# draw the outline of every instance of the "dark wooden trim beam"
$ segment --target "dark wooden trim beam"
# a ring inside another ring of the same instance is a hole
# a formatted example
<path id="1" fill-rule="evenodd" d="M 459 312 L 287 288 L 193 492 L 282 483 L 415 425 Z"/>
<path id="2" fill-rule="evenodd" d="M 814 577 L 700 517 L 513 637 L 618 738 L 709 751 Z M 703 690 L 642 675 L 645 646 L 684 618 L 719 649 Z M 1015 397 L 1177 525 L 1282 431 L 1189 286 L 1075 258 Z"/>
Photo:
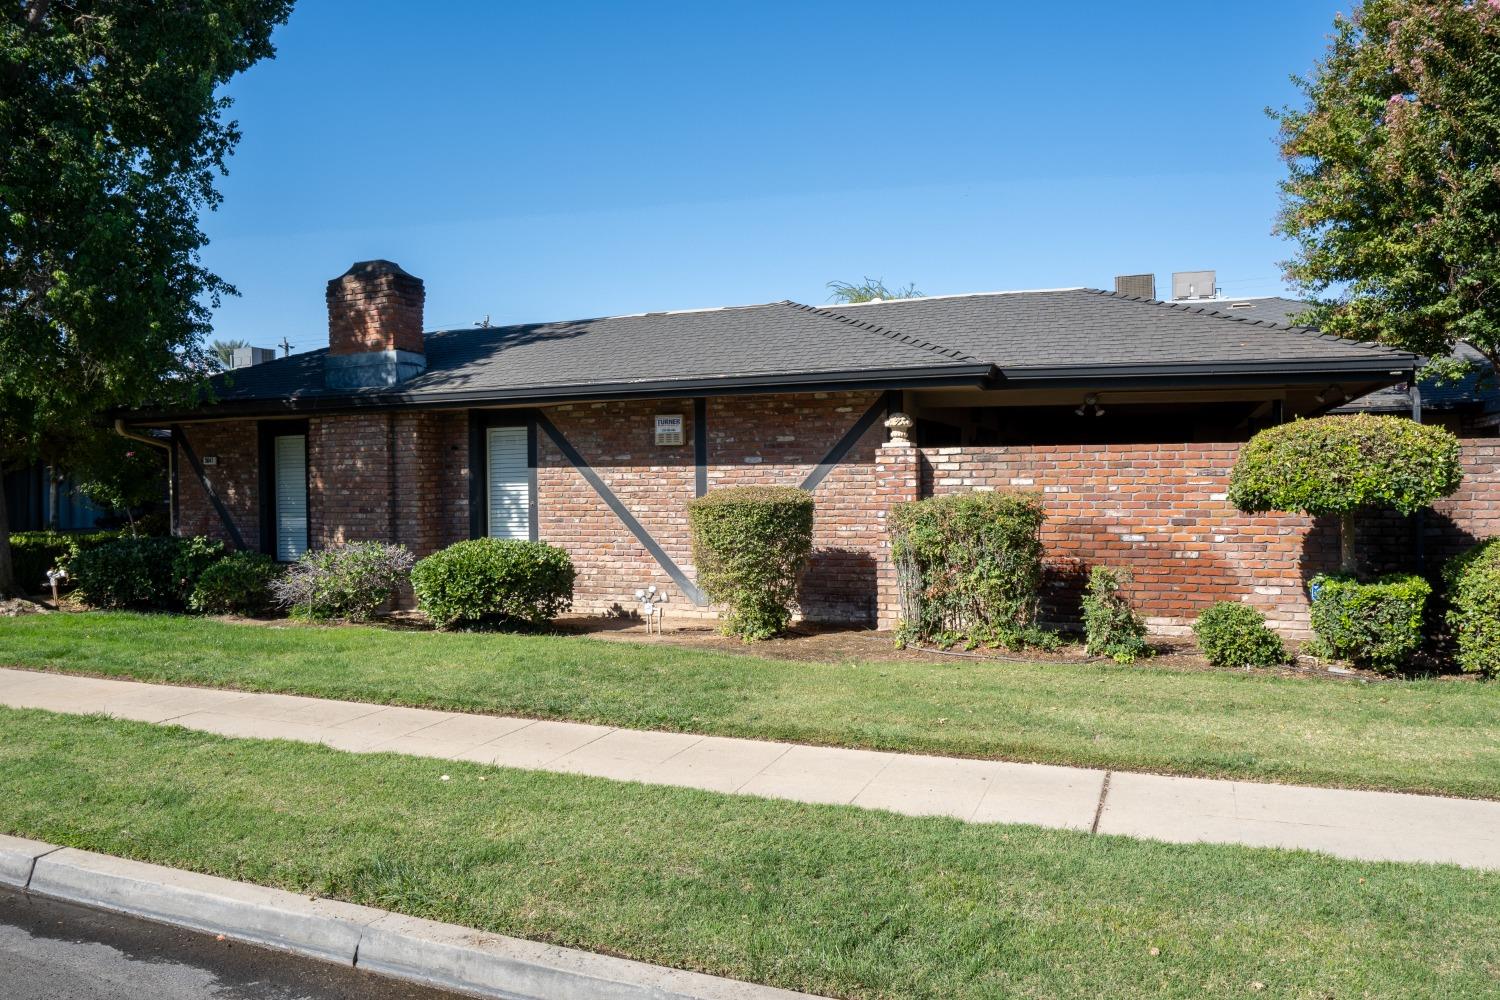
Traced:
<path id="1" fill-rule="evenodd" d="M 537 426 L 546 433 L 568 461 L 578 472 L 687 597 L 700 607 L 707 606 L 708 600 L 699 588 L 669 556 L 590 466 L 583 457 L 545 415 L 539 412 L 535 416 Z"/>
<path id="2" fill-rule="evenodd" d="M 698 397 L 693 400 L 693 415 L 694 453 L 695 467 L 695 496 L 702 497 L 708 492 L 707 476 L 708 456 L 707 415 L 707 398 Z"/>
<path id="3" fill-rule="evenodd" d="M 883 417 L 889 407 L 889 398 L 883 393 L 856 422 L 854 426 L 841 438 L 799 485 L 802 490 L 814 491 L 834 468 L 839 464 L 853 447 L 875 422 Z"/>
<path id="4" fill-rule="evenodd" d="M 227 508 L 207 477 L 203 467 L 181 427 L 174 424 L 170 429 L 174 440 L 178 445 L 197 479 L 207 495 L 232 543 L 236 549 L 242 550 L 246 548 L 244 541 Z"/>

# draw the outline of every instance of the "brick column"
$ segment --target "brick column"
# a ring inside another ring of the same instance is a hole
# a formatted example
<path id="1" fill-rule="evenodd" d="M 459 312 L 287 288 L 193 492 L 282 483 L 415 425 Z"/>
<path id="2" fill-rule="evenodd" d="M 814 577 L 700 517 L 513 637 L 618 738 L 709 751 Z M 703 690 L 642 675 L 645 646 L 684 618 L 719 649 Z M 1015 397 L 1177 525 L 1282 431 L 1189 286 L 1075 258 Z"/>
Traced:
<path id="1" fill-rule="evenodd" d="M 921 480 L 920 469 L 920 451 L 908 441 L 892 441 L 884 444 L 877 450 L 875 460 L 875 479 L 870 509 L 881 532 L 877 550 L 877 628 L 893 629 L 900 619 L 900 607 L 895 570 L 890 557 L 889 511 L 896 504 L 920 499 Z"/>

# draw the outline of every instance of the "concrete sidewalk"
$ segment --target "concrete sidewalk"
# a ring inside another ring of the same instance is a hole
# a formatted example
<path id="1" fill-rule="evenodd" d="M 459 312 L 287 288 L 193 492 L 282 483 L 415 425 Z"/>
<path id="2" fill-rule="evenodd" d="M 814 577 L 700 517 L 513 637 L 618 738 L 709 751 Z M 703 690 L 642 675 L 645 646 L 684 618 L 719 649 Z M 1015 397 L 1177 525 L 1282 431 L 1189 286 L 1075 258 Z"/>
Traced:
<path id="1" fill-rule="evenodd" d="M 809 802 L 835 803 L 915 815 L 943 815 L 977 823 L 1024 823 L 1178 842 L 1214 842 L 1315 850 L 1355 859 L 1453 863 L 1469 867 L 1500 869 L 1500 802 L 1176 777 L 1077 768 L 887 753 L 406 708 L 274 694 L 254 694 L 0 669 L 0 705 L 73 713 L 98 713 L 240 737 L 296 740 L 354 752 L 390 752 Z"/>

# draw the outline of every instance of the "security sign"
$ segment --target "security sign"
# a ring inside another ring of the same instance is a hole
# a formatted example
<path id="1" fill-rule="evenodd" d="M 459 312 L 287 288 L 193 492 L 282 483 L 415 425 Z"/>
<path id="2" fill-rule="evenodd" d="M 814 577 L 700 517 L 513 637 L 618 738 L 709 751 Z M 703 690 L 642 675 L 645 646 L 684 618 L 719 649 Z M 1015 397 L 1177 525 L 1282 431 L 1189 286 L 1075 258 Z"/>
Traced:
<path id="1" fill-rule="evenodd" d="M 660 446 L 678 446 L 684 444 L 684 417 L 680 414 L 657 414 L 655 418 L 655 445 Z"/>

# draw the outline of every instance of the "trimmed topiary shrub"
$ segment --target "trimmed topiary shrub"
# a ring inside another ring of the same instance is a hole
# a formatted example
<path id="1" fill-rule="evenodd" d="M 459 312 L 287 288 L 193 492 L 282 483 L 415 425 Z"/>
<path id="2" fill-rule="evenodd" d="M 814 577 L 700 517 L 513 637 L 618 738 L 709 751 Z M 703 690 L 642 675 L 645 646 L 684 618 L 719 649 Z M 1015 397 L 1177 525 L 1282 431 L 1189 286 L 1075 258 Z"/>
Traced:
<path id="1" fill-rule="evenodd" d="M 1443 568 L 1443 580 L 1448 608 L 1446 618 L 1456 646 L 1456 660 L 1463 671 L 1492 677 L 1500 673 L 1500 539 L 1490 539 L 1449 560 Z"/>
<path id="2" fill-rule="evenodd" d="M 180 547 L 178 539 L 155 537 L 123 537 L 101 544 L 83 548 L 71 558 L 68 569 L 76 585 L 76 594 L 90 604 L 106 608 L 168 608 L 180 606 L 180 591 L 174 565 Z"/>
<path id="3" fill-rule="evenodd" d="M 1425 614 L 1432 587 L 1417 575 L 1391 575 L 1367 584 L 1343 575 L 1320 575 L 1311 582 L 1311 623 L 1318 640 L 1313 651 L 1318 655 L 1343 659 L 1388 674 L 1406 667 L 1422 645 Z"/>
<path id="4" fill-rule="evenodd" d="M 403 546 L 371 541 L 345 543 L 324 549 L 307 551 L 272 583 L 272 596 L 294 616 L 318 620 L 343 619 L 353 621 L 368 620 L 387 604 L 413 566 L 413 555 Z"/>
<path id="5" fill-rule="evenodd" d="M 1216 666 L 1241 668 L 1278 666 L 1287 663 L 1287 654 L 1281 637 L 1266 624 L 1264 616 L 1260 611 L 1242 603 L 1225 601 L 1214 604 L 1199 615 L 1193 627 L 1199 647 L 1210 663 Z"/>
<path id="6" fill-rule="evenodd" d="M 1145 639 L 1146 631 L 1145 624 L 1135 612 L 1122 590 L 1131 580 L 1129 571 L 1097 566 L 1091 570 L 1082 605 L 1087 654 L 1094 656 L 1108 656 L 1120 663 L 1127 664 L 1151 655 L 1151 650 Z"/>
<path id="7" fill-rule="evenodd" d="M 1262 430 L 1244 447 L 1230 477 L 1228 499 L 1246 514 L 1281 511 L 1340 517 L 1341 571 L 1346 574 L 1355 572 L 1353 517 L 1361 509 L 1392 509 L 1408 515 L 1457 490 L 1462 478 L 1459 440 L 1447 430 L 1403 418 L 1362 414 L 1301 420 Z"/>
<path id="8" fill-rule="evenodd" d="M 814 502 L 810 493 L 792 487 L 748 486 L 716 490 L 688 503 L 698 581 L 711 600 L 728 608 L 721 625 L 724 632 L 748 641 L 772 637 L 784 631 L 791 618 L 798 582 L 811 557 Z"/>
<path id="9" fill-rule="evenodd" d="M 535 626 L 544 624 L 571 608 L 576 571 L 566 550 L 540 542 L 490 538 L 480 538 L 456 543 L 417 562 L 410 573 L 419 608 L 442 628 L 461 623 L 513 622 Z"/>
<path id="10" fill-rule="evenodd" d="M 204 568 L 192 590 L 188 603 L 191 610 L 207 614 L 259 615 L 270 609 L 275 602 L 270 588 L 282 570 L 273 559 L 259 552 L 234 552 Z"/>
<path id="11" fill-rule="evenodd" d="M 1043 553 L 1039 532 L 1045 517 L 1040 493 L 999 491 L 949 494 L 897 505 L 891 515 L 892 558 L 896 566 L 902 613 L 897 642 L 918 641 L 942 645 L 1002 645 L 1015 649 L 1028 644 L 1049 644 L 1050 638 L 1037 628 Z"/>

